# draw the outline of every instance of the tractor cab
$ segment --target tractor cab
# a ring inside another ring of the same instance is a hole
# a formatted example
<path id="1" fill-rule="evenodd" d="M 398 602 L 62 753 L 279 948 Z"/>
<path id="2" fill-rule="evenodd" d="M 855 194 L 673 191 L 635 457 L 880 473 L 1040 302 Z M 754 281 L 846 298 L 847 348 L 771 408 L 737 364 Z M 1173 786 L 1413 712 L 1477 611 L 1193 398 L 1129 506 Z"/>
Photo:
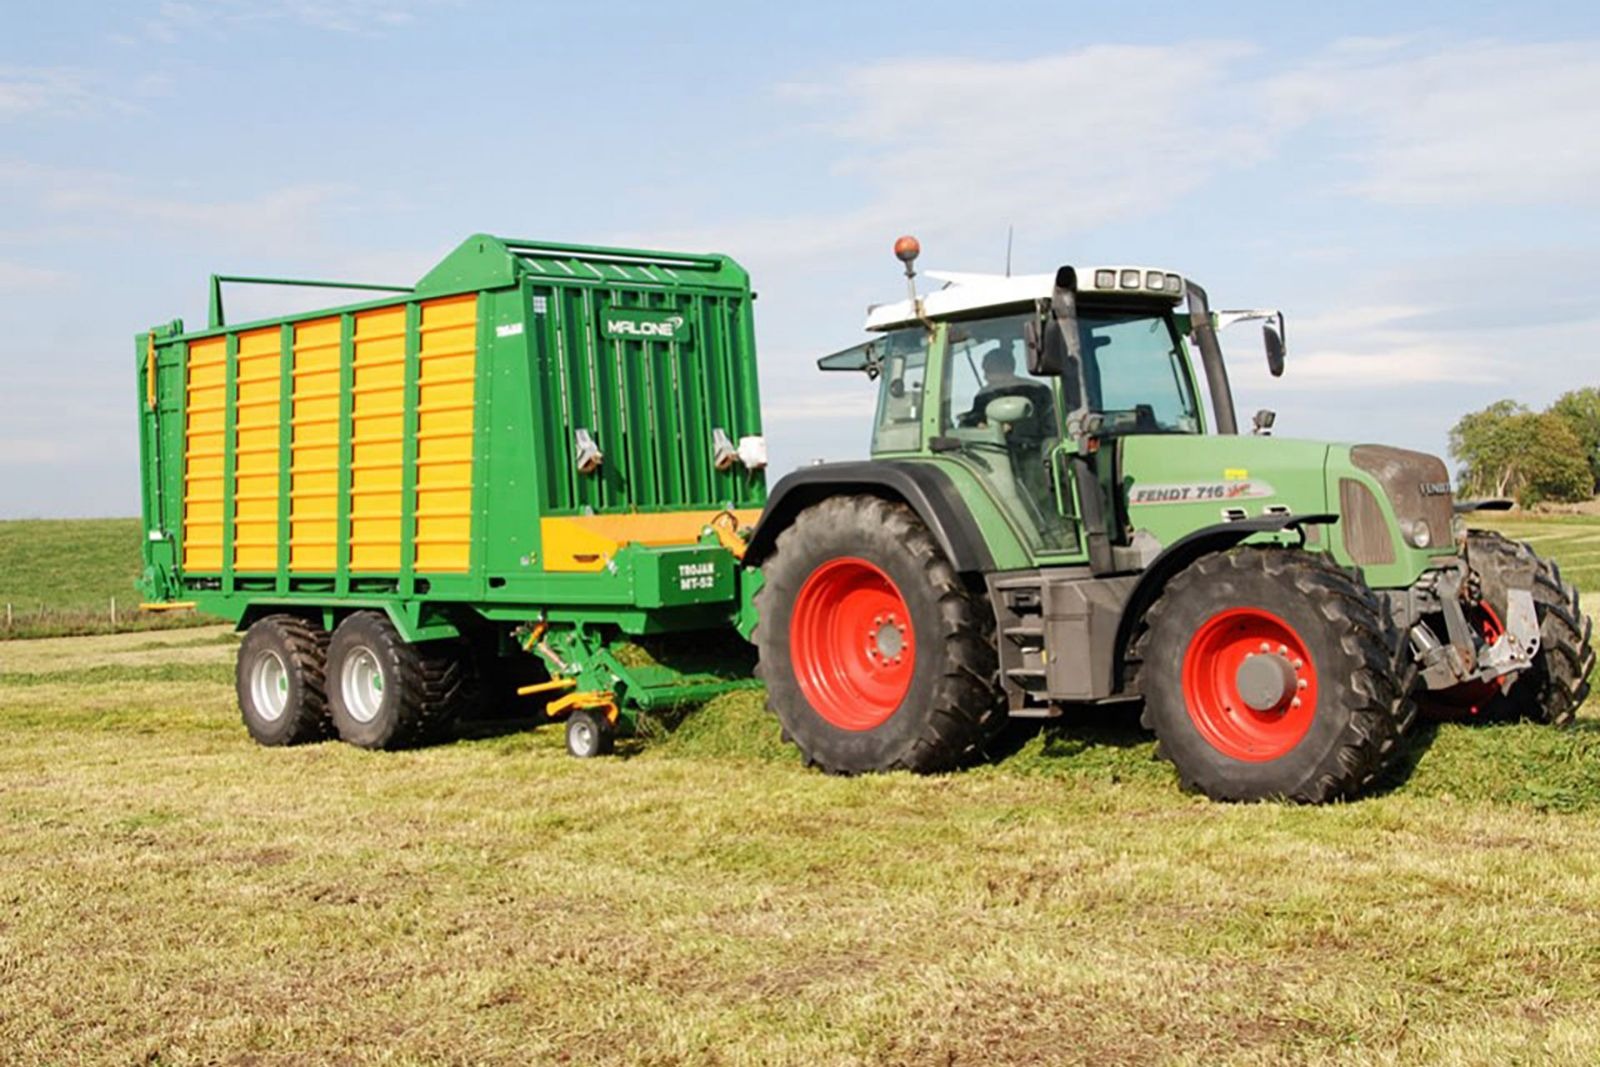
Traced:
<path id="1" fill-rule="evenodd" d="M 920 297 L 914 289 L 913 255 L 902 255 L 911 291 L 907 299 L 870 308 L 866 325 L 874 338 L 819 360 L 820 370 L 861 370 L 880 383 L 871 445 L 874 459 L 936 458 L 966 470 L 980 482 L 1036 560 L 1063 561 L 1092 554 L 1101 569 L 1134 569 L 1139 559 L 1116 560 L 1133 548 L 1124 460 L 1128 440 L 1171 437 L 1156 450 L 1179 455 L 1192 449 L 1183 439 L 1237 432 L 1231 394 L 1216 338 L 1217 323 L 1264 317 L 1268 359 L 1275 374 L 1283 369 L 1283 317 L 1272 311 L 1210 313 L 1204 292 L 1172 271 L 1136 266 L 1062 267 L 1057 273 L 1013 276 L 926 272 L 944 287 Z M 1199 367 L 1190 355 L 1189 338 L 1200 351 Z"/>

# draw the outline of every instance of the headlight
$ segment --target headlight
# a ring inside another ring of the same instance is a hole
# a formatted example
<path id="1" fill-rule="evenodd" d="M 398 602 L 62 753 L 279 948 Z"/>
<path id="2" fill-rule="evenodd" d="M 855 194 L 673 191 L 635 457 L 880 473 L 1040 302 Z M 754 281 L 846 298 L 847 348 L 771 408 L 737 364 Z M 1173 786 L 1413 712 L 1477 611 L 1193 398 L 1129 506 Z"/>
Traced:
<path id="1" fill-rule="evenodd" d="M 1427 549 L 1431 543 L 1431 533 L 1426 522 L 1419 520 L 1413 520 L 1402 524 L 1407 541 L 1414 547 L 1420 549 Z"/>

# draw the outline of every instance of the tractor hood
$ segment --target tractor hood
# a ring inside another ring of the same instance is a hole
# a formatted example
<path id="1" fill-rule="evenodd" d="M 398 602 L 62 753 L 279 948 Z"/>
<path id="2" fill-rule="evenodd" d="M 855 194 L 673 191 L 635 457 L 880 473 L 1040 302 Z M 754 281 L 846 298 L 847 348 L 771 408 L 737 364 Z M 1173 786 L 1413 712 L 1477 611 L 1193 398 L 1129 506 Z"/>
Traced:
<path id="1" fill-rule="evenodd" d="M 1436 556 L 1453 553 L 1451 500 L 1446 466 L 1435 456 L 1377 445 L 1358 445 L 1262 436 L 1205 435 L 1139 435 L 1120 439 L 1121 471 L 1132 529 L 1145 532 L 1164 546 L 1201 527 L 1269 514 L 1340 514 L 1329 549 L 1342 564 L 1361 566 L 1374 587 L 1409 585 Z"/>

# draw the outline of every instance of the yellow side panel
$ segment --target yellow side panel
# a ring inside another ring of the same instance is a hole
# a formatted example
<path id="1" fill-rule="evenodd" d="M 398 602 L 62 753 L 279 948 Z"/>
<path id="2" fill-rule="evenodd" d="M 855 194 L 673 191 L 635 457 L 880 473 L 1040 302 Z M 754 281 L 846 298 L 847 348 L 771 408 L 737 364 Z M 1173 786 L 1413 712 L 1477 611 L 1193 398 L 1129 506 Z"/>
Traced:
<path id="1" fill-rule="evenodd" d="M 187 362 L 186 411 L 184 446 L 183 564 L 186 573 L 221 572 L 222 564 L 226 383 L 226 338 L 216 337 L 190 343 Z"/>
<path id="2" fill-rule="evenodd" d="M 234 567 L 240 572 L 268 572 L 277 570 L 278 540 L 281 339 L 278 327 L 242 333 L 238 336 L 235 372 L 236 396 L 235 440 Z"/>
<path id="3" fill-rule="evenodd" d="M 421 306 L 417 424 L 415 570 L 419 573 L 465 572 L 470 564 L 476 356 L 476 294 L 425 301 Z"/>
<path id="4" fill-rule="evenodd" d="M 696 543 L 708 527 L 720 516 L 731 514 L 739 527 L 754 525 L 761 515 L 760 509 L 742 509 L 731 511 L 689 511 L 543 518 L 540 525 L 544 556 L 543 566 L 546 571 L 600 571 L 625 543 L 633 543 L 650 546 L 686 545 Z"/>
<path id="5" fill-rule="evenodd" d="M 354 319 L 352 404 L 349 567 L 354 572 L 398 573 L 401 563 L 401 521 L 402 503 L 406 309 L 404 305 L 358 313 Z"/>
<path id="6" fill-rule="evenodd" d="M 338 499 L 340 358 L 341 319 L 335 317 L 296 324 L 293 339 L 290 470 L 290 570 L 296 572 L 333 572 L 336 568 Z"/>

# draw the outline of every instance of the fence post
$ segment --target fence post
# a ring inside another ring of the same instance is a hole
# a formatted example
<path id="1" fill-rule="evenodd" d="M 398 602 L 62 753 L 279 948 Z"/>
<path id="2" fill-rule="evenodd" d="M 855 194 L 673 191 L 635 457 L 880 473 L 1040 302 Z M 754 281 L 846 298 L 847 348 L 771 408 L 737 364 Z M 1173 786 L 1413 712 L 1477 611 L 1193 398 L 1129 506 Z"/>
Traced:
<path id="1" fill-rule="evenodd" d="M 116 596 L 110 597 L 110 611 L 111 625 L 114 630 L 117 626 L 117 611 Z"/>
<path id="2" fill-rule="evenodd" d="M 13 627 L 13 605 L 9 601 L 6 605 L 6 625 L 9 632 Z"/>

